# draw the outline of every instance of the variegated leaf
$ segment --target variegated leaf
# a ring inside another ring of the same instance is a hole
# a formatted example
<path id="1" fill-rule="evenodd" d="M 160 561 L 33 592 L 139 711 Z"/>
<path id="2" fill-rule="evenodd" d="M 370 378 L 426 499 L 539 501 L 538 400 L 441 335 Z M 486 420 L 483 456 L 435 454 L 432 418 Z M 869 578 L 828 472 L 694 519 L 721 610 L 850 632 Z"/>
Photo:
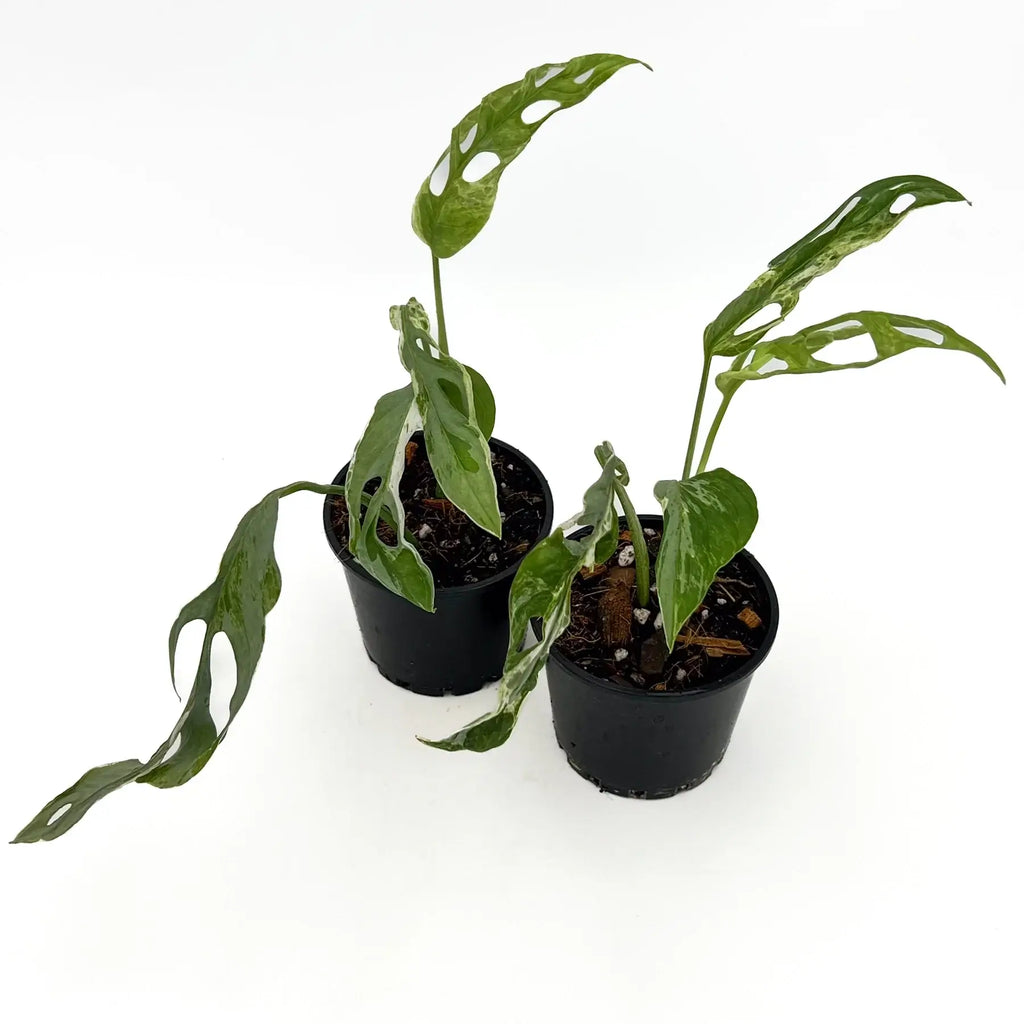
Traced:
<path id="1" fill-rule="evenodd" d="M 701 603 L 721 567 L 729 562 L 748 542 L 758 519 L 756 499 L 750 487 L 741 479 L 723 469 L 717 469 L 682 480 L 662 480 L 655 485 L 654 493 L 664 510 L 663 532 L 656 563 L 658 599 L 664 622 L 663 634 L 670 651 L 684 623 Z"/>
<path id="2" fill-rule="evenodd" d="M 399 484 L 405 468 L 405 451 L 410 436 L 423 425 L 411 384 L 382 396 L 378 401 L 368 424 L 354 451 L 345 480 L 345 497 L 349 515 L 349 549 L 361 566 L 384 586 L 427 611 L 434 610 L 434 583 L 432 575 L 415 548 L 405 537 L 405 514 L 399 494 Z M 377 525 L 382 518 L 393 525 L 394 541 L 388 544 L 378 536 Z M 364 492 L 371 481 L 380 481 L 369 500 L 364 501 Z"/>
<path id="3" fill-rule="evenodd" d="M 440 349 L 424 326 L 423 308 L 414 298 L 405 305 L 392 308 L 392 322 L 398 322 L 401 360 L 411 375 L 413 390 L 423 427 L 427 456 L 438 483 L 446 497 L 481 527 L 497 537 L 501 536 L 501 520 L 489 446 L 476 414 L 474 381 L 466 367 Z M 493 397 L 486 417 L 493 423 Z"/>
<path id="4" fill-rule="evenodd" d="M 765 379 L 785 374 L 817 373 L 871 366 L 895 355 L 918 348 L 963 351 L 978 357 L 1005 383 L 1001 369 L 983 349 L 940 322 L 906 315 L 872 311 L 862 311 L 846 314 L 807 328 L 794 335 L 758 343 L 748 352 L 737 357 L 731 368 L 717 376 L 716 383 L 725 396 L 731 396 L 744 381 Z M 859 337 L 867 337 L 874 348 L 852 359 L 842 352 L 842 341 Z"/>
<path id="5" fill-rule="evenodd" d="M 583 511 L 535 546 L 524 558 L 513 582 L 509 600 L 510 620 L 510 641 L 495 710 L 477 719 L 445 739 L 434 741 L 419 738 L 427 745 L 450 751 L 467 750 L 482 752 L 503 744 L 511 733 L 524 700 L 533 689 L 554 643 L 569 625 L 572 582 L 579 571 L 611 556 L 618 538 L 618 522 L 614 508 L 614 481 L 625 475 L 625 468 L 606 442 L 603 448 L 602 475 L 585 493 Z M 522 649 L 533 618 L 540 618 L 543 624 L 541 638 L 533 648 Z M 583 526 L 593 528 L 589 536 L 578 540 L 567 539 L 565 533 Z"/>
<path id="6" fill-rule="evenodd" d="M 546 64 L 528 71 L 523 79 L 491 92 L 452 129 L 451 141 L 414 201 L 412 220 L 414 230 L 438 258 L 449 258 L 468 244 L 486 224 L 493 208 L 499 180 L 506 167 L 520 154 L 540 126 L 557 110 L 571 107 L 583 101 L 617 71 L 625 66 L 644 62 L 613 54 L 598 53 L 576 57 L 566 62 Z M 474 172 L 490 155 L 492 165 L 481 177 Z"/>
<path id="7" fill-rule="evenodd" d="M 341 494 L 342 488 L 301 481 L 270 492 L 241 519 L 226 549 L 215 581 L 181 610 L 169 633 L 169 655 L 173 681 L 175 653 L 181 630 L 189 622 L 200 620 L 207 624 L 195 678 L 184 709 L 169 736 L 148 761 L 128 760 L 96 767 L 85 773 L 74 785 L 51 800 L 15 838 L 15 843 L 51 840 L 69 830 L 98 800 L 134 779 L 163 789 L 182 785 L 202 769 L 222 741 L 248 693 L 263 648 L 266 617 L 280 596 L 281 578 L 274 552 L 279 499 L 301 490 L 322 494 Z M 213 638 L 223 632 L 230 642 L 236 666 L 235 683 L 230 697 L 227 722 L 218 730 L 210 709 L 213 685 L 211 662 Z"/>
<path id="8" fill-rule="evenodd" d="M 814 279 L 830 271 L 846 256 L 885 237 L 910 211 L 944 202 L 966 201 L 958 191 L 932 178 L 913 174 L 887 178 L 871 183 L 855 193 L 818 226 L 770 262 L 769 267 L 706 328 L 704 336 L 705 352 L 709 355 L 735 356 L 746 351 L 786 317 L 797 304 L 800 292 Z M 750 329 L 743 328 L 747 322 L 775 303 L 780 311 L 773 319 Z"/>

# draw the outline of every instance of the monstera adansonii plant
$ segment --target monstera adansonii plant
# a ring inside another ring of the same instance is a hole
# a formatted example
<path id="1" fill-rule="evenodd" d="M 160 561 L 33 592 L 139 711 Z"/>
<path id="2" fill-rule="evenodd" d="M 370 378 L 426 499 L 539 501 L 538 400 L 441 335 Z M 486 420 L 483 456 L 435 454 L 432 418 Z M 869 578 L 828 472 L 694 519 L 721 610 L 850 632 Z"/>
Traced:
<path id="1" fill-rule="evenodd" d="M 183 608 L 171 629 L 169 643 L 172 678 L 178 637 L 185 624 L 202 619 L 207 627 L 194 680 L 183 710 L 169 736 L 146 762 L 131 759 L 94 768 L 46 804 L 13 841 L 51 840 L 65 833 L 101 798 L 132 780 L 164 788 L 182 785 L 201 770 L 222 741 L 246 697 L 263 648 L 266 618 L 281 594 L 281 575 L 273 552 L 279 500 L 299 491 L 344 495 L 349 514 L 349 550 L 368 573 L 386 587 L 429 613 L 434 607 L 434 579 L 404 527 L 404 511 L 398 492 L 409 436 L 422 429 L 429 464 L 445 497 L 482 529 L 500 537 L 502 527 L 488 445 L 495 419 L 494 394 L 480 374 L 449 355 L 441 290 L 440 261 L 458 253 L 478 235 L 490 217 L 501 176 L 541 126 L 558 111 L 580 104 L 621 68 L 644 62 L 614 54 L 595 53 L 533 68 L 522 79 L 491 92 L 452 128 L 448 146 L 414 198 L 412 228 L 431 250 L 437 329 L 435 338 L 425 308 L 414 299 L 391 309 L 390 318 L 399 338 L 399 355 L 410 381 L 380 398 L 353 454 L 344 487 L 302 481 L 274 489 L 244 515 L 228 545 L 213 583 Z M 237 671 L 227 722 L 218 728 L 211 713 L 213 639 L 221 632 L 230 640 Z M 376 526 L 383 521 L 390 529 L 383 541 Z"/>
<path id="2" fill-rule="evenodd" d="M 742 384 L 792 374 L 810 374 L 868 367 L 913 349 L 969 352 L 981 360 L 1005 383 L 1001 369 L 985 351 L 942 322 L 875 310 L 848 313 L 769 341 L 765 336 L 795 309 L 802 290 L 815 278 L 833 269 L 845 256 L 883 238 L 913 210 L 942 203 L 966 201 L 958 191 L 928 176 L 906 175 L 878 180 L 857 191 L 816 227 L 771 261 L 767 269 L 705 328 L 703 366 L 682 477 L 658 481 L 653 492 L 663 511 L 663 530 L 655 568 L 663 637 L 671 652 L 686 621 L 700 605 L 717 574 L 747 543 L 759 517 L 755 495 L 744 481 L 725 469 L 706 470 L 713 444 L 728 407 Z M 582 511 L 547 537 L 525 558 L 515 577 L 510 598 L 512 632 L 496 708 L 443 740 L 422 740 L 440 749 L 484 751 L 505 743 L 553 645 L 569 625 L 571 586 L 576 574 L 608 559 L 615 550 L 619 531 L 616 501 L 623 510 L 636 552 L 636 603 L 645 608 L 651 600 L 647 544 L 626 491 L 627 469 L 607 442 L 595 449 L 602 473 L 584 495 Z M 691 474 L 712 363 L 715 356 L 731 357 L 733 363 L 715 378 L 722 399 L 707 434 L 696 472 Z M 852 359 L 842 353 L 843 341 L 866 338 L 874 350 Z M 537 645 L 524 648 L 532 619 L 542 623 Z M 567 535 L 582 527 L 591 531 L 579 540 Z M 775 316 L 764 317 L 775 306 Z"/>

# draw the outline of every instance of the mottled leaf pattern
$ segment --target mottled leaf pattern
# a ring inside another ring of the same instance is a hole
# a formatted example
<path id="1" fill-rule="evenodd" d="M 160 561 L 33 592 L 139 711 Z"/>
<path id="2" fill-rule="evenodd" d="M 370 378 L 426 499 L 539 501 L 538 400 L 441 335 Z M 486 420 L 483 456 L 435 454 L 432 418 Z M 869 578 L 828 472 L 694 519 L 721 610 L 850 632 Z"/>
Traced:
<path id="1" fill-rule="evenodd" d="M 786 317 L 797 304 L 800 292 L 815 278 L 829 272 L 846 256 L 885 237 L 910 211 L 939 203 L 964 201 L 964 197 L 954 189 L 932 178 L 914 175 L 891 177 L 874 182 L 856 192 L 818 226 L 770 262 L 769 267 L 739 296 L 731 302 L 705 330 L 704 341 L 706 354 L 734 356 L 746 351 Z M 769 321 L 751 329 L 742 329 L 748 320 L 773 304 L 779 304 L 779 314 Z M 909 205 L 904 204 L 904 197 L 913 197 Z"/>
<path id="2" fill-rule="evenodd" d="M 514 579 L 509 599 L 510 621 L 510 642 L 499 690 L 497 708 L 444 739 L 436 741 L 421 739 L 427 745 L 450 751 L 467 750 L 482 752 L 503 744 L 511 733 L 524 700 L 533 689 L 554 643 L 569 625 L 571 585 L 579 570 L 611 557 L 618 539 L 618 522 L 614 507 L 615 478 L 628 480 L 624 466 L 606 442 L 598 451 L 602 464 L 601 476 L 585 493 L 583 510 L 572 520 L 538 543 L 524 558 Z M 533 648 L 521 649 L 533 618 L 541 618 L 543 625 L 541 638 Z M 589 536 L 576 540 L 567 539 L 565 534 L 580 527 L 591 527 Z"/>
<path id="3" fill-rule="evenodd" d="M 413 205 L 412 223 L 415 231 L 438 258 L 449 258 L 469 243 L 487 223 L 495 200 L 498 183 L 506 167 L 520 154 L 540 126 L 555 112 L 580 103 L 622 67 L 643 62 L 613 54 L 587 54 L 565 62 L 543 65 L 528 71 L 523 79 L 491 92 L 453 128 L 450 143 L 432 173 L 422 185 Z M 475 157 L 491 153 L 497 162 L 491 169 L 476 181 L 467 180 L 464 173 Z M 542 100 L 557 105 L 534 121 L 530 108 Z"/>
<path id="4" fill-rule="evenodd" d="M 169 646 L 172 680 L 177 642 L 182 628 L 191 621 L 202 620 L 207 626 L 195 679 L 183 712 L 169 736 L 148 761 L 128 760 L 91 769 L 74 785 L 50 801 L 16 837 L 14 843 L 56 839 L 74 825 L 102 797 L 133 780 L 164 788 L 179 786 L 199 772 L 222 741 L 247 694 L 263 648 L 266 617 L 280 596 L 281 578 L 273 551 L 279 499 L 300 490 L 323 494 L 341 494 L 342 488 L 301 481 L 270 492 L 241 519 L 224 553 L 215 582 L 184 607 L 170 630 Z M 212 680 L 210 660 L 214 636 L 222 632 L 229 638 L 236 665 L 236 680 L 230 701 L 228 722 L 218 732 L 210 711 Z"/>
<path id="5" fill-rule="evenodd" d="M 411 298 L 408 304 L 392 308 L 391 319 L 399 328 L 401 360 L 412 377 L 412 385 L 423 429 L 428 458 L 439 485 L 448 498 L 482 528 L 496 536 L 501 537 L 501 520 L 487 437 L 478 422 L 475 406 L 475 392 L 479 392 L 482 379 L 476 384 L 466 367 L 442 351 L 430 336 L 422 306 Z M 493 422 L 493 398 L 487 388 L 486 397 L 491 405 L 484 410 L 489 427 Z"/>
<path id="6" fill-rule="evenodd" d="M 670 651 L 682 626 L 700 604 L 714 580 L 717 571 L 746 545 L 758 519 L 756 497 L 745 482 L 724 469 L 717 469 L 682 480 L 662 480 L 656 484 L 654 492 L 663 509 L 663 533 L 656 564 L 659 605 L 664 619 L 664 636 Z"/>
<path id="7" fill-rule="evenodd" d="M 345 480 L 345 495 L 349 516 L 349 549 L 362 567 L 384 586 L 427 611 L 434 610 L 434 583 L 432 575 L 415 548 L 405 537 L 405 514 L 399 495 L 399 484 L 405 468 L 405 452 L 409 437 L 423 425 L 412 384 L 382 396 L 378 401 L 368 424 L 354 451 Z M 388 544 L 377 535 L 377 524 L 382 519 L 394 524 L 394 541 Z M 377 481 L 376 489 L 368 501 L 362 501 L 367 485 Z"/>
<path id="8" fill-rule="evenodd" d="M 744 381 L 765 379 L 786 374 L 818 373 L 871 366 L 895 355 L 918 348 L 961 351 L 969 353 L 980 359 L 1005 383 L 1001 369 L 983 349 L 940 322 L 906 315 L 873 311 L 861 311 L 847 314 L 807 328 L 791 336 L 759 342 L 748 352 L 735 358 L 731 368 L 717 376 L 716 383 L 725 396 L 731 396 Z M 869 336 L 876 353 L 869 358 L 853 361 L 839 360 L 830 357 L 828 345 L 861 336 Z"/>

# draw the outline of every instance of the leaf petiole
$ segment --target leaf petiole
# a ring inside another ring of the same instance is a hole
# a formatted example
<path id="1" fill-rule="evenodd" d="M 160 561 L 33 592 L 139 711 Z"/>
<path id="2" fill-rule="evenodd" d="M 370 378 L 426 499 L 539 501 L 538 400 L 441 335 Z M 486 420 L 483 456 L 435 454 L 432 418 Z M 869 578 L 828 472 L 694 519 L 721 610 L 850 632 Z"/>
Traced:
<path id="1" fill-rule="evenodd" d="M 735 392 L 724 395 L 719 407 L 709 429 L 697 470 L 697 475 L 704 472 L 711 453 L 713 444 L 727 409 Z"/>
<path id="2" fill-rule="evenodd" d="M 682 479 L 689 478 L 692 465 L 708 382 L 711 364 L 711 353 L 705 352 L 702 372 L 687 449 Z"/>
<path id="3" fill-rule="evenodd" d="M 433 282 L 438 330 L 438 346 L 443 354 L 448 354 L 448 347 L 440 277 L 440 261 L 436 255 L 432 255 Z"/>
<path id="4" fill-rule="evenodd" d="M 642 609 L 649 605 L 650 585 L 650 558 L 646 538 L 632 503 L 624 485 L 616 479 L 615 486 L 615 493 L 627 521 L 635 553 L 636 586 L 637 602 Z"/>

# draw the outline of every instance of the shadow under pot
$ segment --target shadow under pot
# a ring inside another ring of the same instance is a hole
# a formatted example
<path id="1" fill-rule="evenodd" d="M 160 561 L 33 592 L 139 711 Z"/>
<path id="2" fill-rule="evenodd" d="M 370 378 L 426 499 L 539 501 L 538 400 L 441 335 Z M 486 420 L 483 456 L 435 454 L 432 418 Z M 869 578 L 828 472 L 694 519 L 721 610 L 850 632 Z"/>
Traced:
<path id="1" fill-rule="evenodd" d="M 506 519 L 503 533 L 509 536 L 513 519 L 525 518 L 531 523 L 526 536 L 520 535 L 517 543 L 485 541 L 485 533 L 470 522 L 460 534 L 492 546 L 499 545 L 500 557 L 481 556 L 469 569 L 458 569 L 462 557 L 457 547 L 435 557 L 444 557 L 444 578 L 467 578 L 474 581 L 452 585 L 439 582 L 442 569 L 431 565 L 430 555 L 421 551 L 435 578 L 435 612 L 428 613 L 389 590 L 367 573 L 347 548 L 347 531 L 339 523 L 338 506 L 331 495 L 325 499 L 323 517 L 327 541 L 343 566 L 366 653 L 386 679 L 415 693 L 432 696 L 471 694 L 501 677 L 509 640 L 508 599 L 514 576 L 526 552 L 551 531 L 554 504 L 548 483 L 532 461 L 512 446 L 494 438 L 490 440 L 492 461 L 499 484 L 499 505 Z M 443 509 L 446 517 L 462 515 L 441 498 L 427 496 L 426 508 Z M 406 495 L 407 484 L 403 477 L 402 498 L 410 522 L 416 522 L 417 499 Z M 348 464 L 335 476 L 333 484 L 344 485 Z M 422 433 L 413 434 L 412 444 L 422 449 Z"/>
<path id="2" fill-rule="evenodd" d="M 761 622 L 756 646 L 748 656 L 706 659 L 712 670 L 693 687 L 659 692 L 622 680 L 604 678 L 585 669 L 556 644 L 546 665 L 555 736 L 574 771 L 601 789 L 619 796 L 647 799 L 666 798 L 702 784 L 723 759 L 754 672 L 767 655 L 775 639 L 778 623 L 778 602 L 772 582 L 754 557 L 743 549 L 730 564 L 742 570 L 750 598 L 743 601 L 756 608 Z M 642 527 L 661 532 L 661 516 L 639 516 Z"/>

